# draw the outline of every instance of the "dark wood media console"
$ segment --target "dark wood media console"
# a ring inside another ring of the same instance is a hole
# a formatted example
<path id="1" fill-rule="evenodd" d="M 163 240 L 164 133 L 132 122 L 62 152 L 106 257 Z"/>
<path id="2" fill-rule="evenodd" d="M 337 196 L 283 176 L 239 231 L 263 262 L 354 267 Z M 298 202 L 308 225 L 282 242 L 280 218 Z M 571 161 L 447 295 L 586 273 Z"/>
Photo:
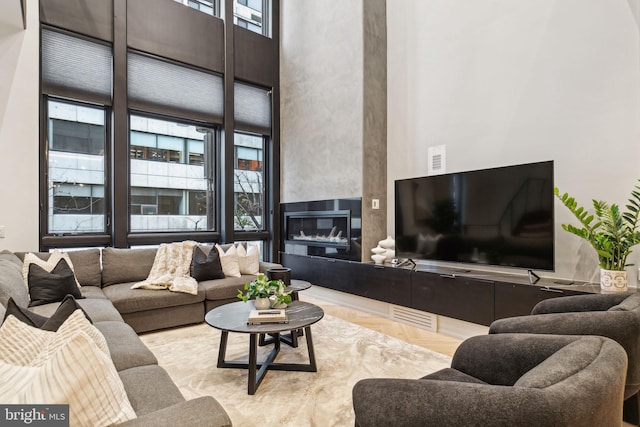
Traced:
<path id="1" fill-rule="evenodd" d="M 292 278 L 306 280 L 316 285 L 356 295 L 487 326 L 495 319 L 529 314 L 538 302 L 550 298 L 600 292 L 599 285 L 581 282 L 568 285 L 556 283 L 553 279 L 542 279 L 532 286 L 527 276 L 449 268 L 420 269 L 416 271 L 410 269 L 320 257 L 280 253 L 280 260 L 283 265 L 292 269 Z"/>

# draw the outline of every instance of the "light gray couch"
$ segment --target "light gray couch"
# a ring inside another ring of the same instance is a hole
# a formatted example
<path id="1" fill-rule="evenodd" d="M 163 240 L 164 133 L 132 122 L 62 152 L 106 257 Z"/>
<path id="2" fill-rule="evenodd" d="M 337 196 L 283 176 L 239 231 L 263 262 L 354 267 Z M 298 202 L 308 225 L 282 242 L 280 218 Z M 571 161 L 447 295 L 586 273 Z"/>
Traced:
<path id="1" fill-rule="evenodd" d="M 204 321 L 204 314 L 213 307 L 237 300 L 236 295 L 242 285 L 255 277 L 253 275 L 200 282 L 197 296 L 161 290 L 129 289 L 133 283 L 147 278 L 155 257 L 155 249 L 89 249 L 69 253 L 84 299 L 77 300 L 106 339 L 115 366 L 123 382 L 126 392 L 138 418 L 123 424 L 127 426 L 174 426 L 181 425 L 214 426 L 231 426 L 231 421 L 222 406 L 213 398 L 208 396 L 186 401 L 164 369 L 157 365 L 157 359 L 138 337 L 137 333 L 200 322 Z M 17 304 L 26 307 L 29 302 L 27 288 L 24 283 L 21 272 L 24 253 L 15 254 L 3 250 L 0 254 L 0 320 L 4 317 L 8 299 L 12 297 Z M 29 308 L 35 313 L 50 317 L 58 307 L 58 302 Z M 262 271 L 279 264 L 261 263 L 260 267 Z M 49 254 L 38 254 L 45 260 Z"/>
<path id="2" fill-rule="evenodd" d="M 242 289 L 243 285 L 256 277 L 249 275 L 199 282 L 197 295 L 161 290 L 131 289 L 132 285 L 147 278 L 154 262 L 156 252 L 156 248 L 142 249 L 126 249 L 106 248 L 101 250 L 97 249 L 90 249 L 68 252 L 81 286 L 83 296 L 92 299 L 107 299 L 113 304 L 124 320 L 128 324 L 138 333 L 203 322 L 205 313 L 217 306 L 238 300 L 236 296 L 238 289 Z M 270 267 L 282 267 L 279 264 L 260 262 L 260 271 L 265 272 Z M 41 259 L 48 259 L 50 253 L 36 253 Z M 26 253 L 19 252 L 15 254 L 22 260 Z M 55 310 L 55 306 L 38 310 Z M 221 245 L 226 250 L 230 245 Z"/>

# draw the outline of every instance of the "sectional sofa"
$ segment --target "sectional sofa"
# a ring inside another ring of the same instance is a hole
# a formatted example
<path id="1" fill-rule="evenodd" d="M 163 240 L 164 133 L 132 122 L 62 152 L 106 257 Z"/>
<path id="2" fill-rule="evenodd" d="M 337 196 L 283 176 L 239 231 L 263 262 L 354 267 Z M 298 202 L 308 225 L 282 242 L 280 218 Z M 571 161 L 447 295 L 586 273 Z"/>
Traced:
<path id="1" fill-rule="evenodd" d="M 106 339 L 113 363 L 122 381 L 128 397 L 138 418 L 122 424 L 128 426 L 192 425 L 205 426 L 228 426 L 232 423 L 222 406 L 213 398 L 208 396 L 186 401 L 164 369 L 158 366 L 156 358 L 138 337 L 137 333 L 202 322 L 207 311 L 214 307 L 237 300 L 236 295 L 241 286 L 256 276 L 249 275 L 199 282 L 197 296 L 164 290 L 131 289 L 132 284 L 146 279 L 154 262 L 156 249 L 121 249 L 107 248 L 75 251 L 69 253 L 83 298 L 76 300 Z M 0 256 L 0 320 L 4 318 L 7 302 L 11 296 L 18 305 L 26 307 L 29 302 L 28 290 L 22 275 L 23 253 L 1 251 Z M 29 308 L 38 315 L 50 316 L 57 310 L 58 302 Z M 260 271 L 280 265 L 260 262 Z M 39 257 L 47 260 L 49 253 L 39 253 Z"/>

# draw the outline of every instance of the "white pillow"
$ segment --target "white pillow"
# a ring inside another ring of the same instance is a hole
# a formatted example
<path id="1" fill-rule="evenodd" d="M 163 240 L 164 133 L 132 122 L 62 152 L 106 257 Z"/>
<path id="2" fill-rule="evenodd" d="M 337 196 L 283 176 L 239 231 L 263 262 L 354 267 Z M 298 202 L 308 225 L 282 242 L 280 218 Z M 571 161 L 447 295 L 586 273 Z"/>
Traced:
<path id="1" fill-rule="evenodd" d="M 220 258 L 222 269 L 226 277 L 241 277 L 240 269 L 239 264 L 239 260 L 236 247 L 233 245 L 225 252 L 217 243 L 215 246 L 218 251 Z"/>
<path id="2" fill-rule="evenodd" d="M 259 273 L 259 252 L 257 246 L 250 246 L 245 251 L 244 245 L 238 245 L 237 250 L 240 274 L 255 275 Z"/>
<path id="3" fill-rule="evenodd" d="M 77 285 L 80 289 L 81 285 L 75 276 L 75 272 L 73 264 L 68 254 L 67 253 L 63 253 L 56 249 L 51 254 L 46 262 L 33 253 L 27 253 L 24 258 L 22 270 L 25 285 L 28 287 L 28 276 L 30 263 L 36 264 L 48 272 L 52 271 L 61 259 L 64 259 L 67 263 L 72 271 L 74 271 L 74 277 Z"/>
<path id="4" fill-rule="evenodd" d="M 78 332 L 59 348 L 41 366 L 35 367 L 21 366 L 0 362 L 0 401 L 4 404 L 69 404 L 70 425 L 103 426 L 121 423 L 136 417 L 121 380 L 110 358 L 106 356 L 84 332 Z"/>
<path id="5" fill-rule="evenodd" d="M 110 353 L 105 339 L 101 332 L 88 321 L 82 311 L 78 309 L 73 312 L 63 323 L 56 332 L 42 330 L 25 324 L 10 314 L 0 328 L 0 361 L 18 366 L 42 366 L 58 349 L 67 344 L 71 338 L 81 332 L 88 336 L 94 343 L 106 356 L 110 358 Z"/>

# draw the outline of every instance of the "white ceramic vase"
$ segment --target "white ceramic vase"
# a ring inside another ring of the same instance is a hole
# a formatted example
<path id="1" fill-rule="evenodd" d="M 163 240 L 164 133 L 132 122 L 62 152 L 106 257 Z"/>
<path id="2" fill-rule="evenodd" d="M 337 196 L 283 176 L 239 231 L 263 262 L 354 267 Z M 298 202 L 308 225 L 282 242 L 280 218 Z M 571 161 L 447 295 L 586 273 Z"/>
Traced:
<path id="1" fill-rule="evenodd" d="M 386 261 L 390 261 L 395 258 L 395 249 L 386 249 L 384 253 L 386 260 Z"/>
<path id="2" fill-rule="evenodd" d="M 375 254 L 371 256 L 372 260 L 376 263 L 374 264 L 381 264 L 385 261 L 386 257 L 384 254 Z"/>
<path id="3" fill-rule="evenodd" d="M 617 292 L 626 292 L 628 289 L 628 284 L 627 271 L 621 271 L 600 269 L 600 282 L 601 290 L 608 293 Z"/>
<path id="4" fill-rule="evenodd" d="M 254 305 L 257 310 L 265 310 L 270 308 L 271 307 L 271 303 L 269 299 L 270 298 L 256 298 L 254 301 Z"/>
<path id="5" fill-rule="evenodd" d="M 384 253 L 387 250 L 385 249 L 378 245 L 378 246 L 370 250 L 376 255 L 379 255 Z"/>
<path id="6" fill-rule="evenodd" d="M 386 249 L 395 249 L 395 240 L 390 236 L 389 235 L 386 239 L 379 241 L 379 246 Z"/>
<path id="7" fill-rule="evenodd" d="M 270 307 L 274 309 L 283 309 L 287 308 L 288 304 L 282 302 L 278 302 L 275 297 L 276 296 L 271 296 L 270 298 L 269 296 L 270 303 Z"/>

